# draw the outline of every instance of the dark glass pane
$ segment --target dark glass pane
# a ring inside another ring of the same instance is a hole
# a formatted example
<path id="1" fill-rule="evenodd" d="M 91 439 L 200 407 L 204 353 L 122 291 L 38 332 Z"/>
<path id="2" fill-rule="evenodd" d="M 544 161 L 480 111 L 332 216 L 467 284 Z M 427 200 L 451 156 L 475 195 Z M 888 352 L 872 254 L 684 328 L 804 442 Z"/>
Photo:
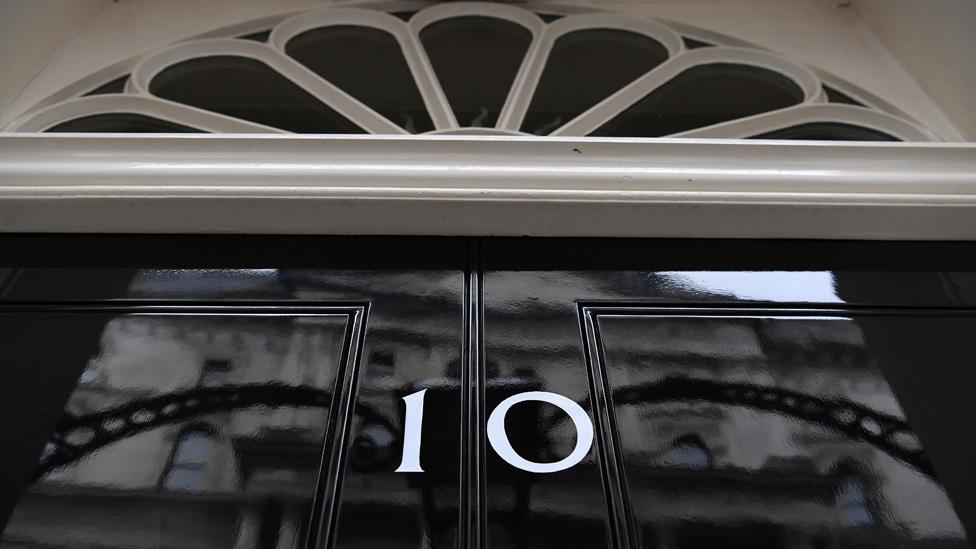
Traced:
<path id="1" fill-rule="evenodd" d="M 682 37 L 685 46 L 689 49 L 696 49 L 710 47 L 714 47 L 714 44 L 709 43 L 692 38 L 688 37 Z"/>
<path id="2" fill-rule="evenodd" d="M 107 82 L 84 94 L 85 96 L 89 96 L 114 93 L 120 93 L 124 92 L 126 84 L 129 78 L 129 74 L 126 74 Z"/>
<path id="3" fill-rule="evenodd" d="M 554 44 L 521 128 L 525 132 L 546 135 L 609 96 L 667 59 L 669 53 L 658 41 L 638 33 L 612 29 L 589 29 L 571 32 L 558 38 Z"/>
<path id="4" fill-rule="evenodd" d="M 399 11 L 395 12 L 390 12 L 390 14 L 404 21 L 408 21 L 413 15 L 417 13 L 417 11 Z"/>
<path id="5" fill-rule="evenodd" d="M 828 101 L 832 103 L 836 103 L 853 105 L 865 107 L 866 105 L 850 96 L 830 86 L 823 85 L 824 92 L 826 93 Z"/>
<path id="6" fill-rule="evenodd" d="M 850 124 L 831 122 L 816 122 L 803 124 L 769 132 L 751 137 L 751 139 L 811 140 L 846 141 L 900 141 L 900 139 L 883 132 L 873 129 Z"/>
<path id="7" fill-rule="evenodd" d="M 286 45 L 286 53 L 323 78 L 412 133 L 431 131 L 434 127 L 400 46 L 395 37 L 383 30 L 360 26 L 344 25 L 312 29 L 293 37 Z"/>
<path id="8" fill-rule="evenodd" d="M 493 127 L 496 122 L 532 39 L 531 33 L 525 28 L 507 20 L 477 16 L 465 16 L 435 22 L 421 30 L 420 38 L 439 80 L 461 127 Z"/>
<path id="9" fill-rule="evenodd" d="M 364 133 L 361 128 L 259 60 L 236 56 L 222 55 L 191 59 L 168 67 L 155 76 L 150 85 L 151 93 L 162 98 L 241 119 L 298 133 Z"/>
<path id="10" fill-rule="evenodd" d="M 36 481 L 23 492 L 3 535 L 2 547 L 131 547 L 146 542 L 155 547 L 275 547 L 254 544 L 257 531 L 270 527 L 291 548 L 308 525 L 338 371 L 345 355 L 349 317 L 345 314 L 126 314 L 78 313 L 71 316 L 70 329 L 48 334 L 63 340 L 98 334 L 85 354 L 77 353 L 43 365 L 48 369 L 81 371 L 61 417 L 41 457 Z M 210 356 L 232 357 L 235 367 L 219 387 L 200 384 Z M 37 343 L 2 341 L 31 356 Z M 3 330 L 24 318 L 7 315 L 0 317 Z"/>
<path id="11" fill-rule="evenodd" d="M 269 30 L 260 31 L 240 36 L 239 39 L 249 40 L 259 42 L 267 42 L 269 38 L 271 33 L 271 29 L 267 29 Z"/>
<path id="12" fill-rule="evenodd" d="M 659 137 L 787 107 L 802 102 L 804 98 L 803 90 L 786 76 L 771 70 L 752 66 L 728 63 L 716 63 L 689 68 L 623 111 L 591 134 L 601 136 Z"/>
<path id="13" fill-rule="evenodd" d="M 536 13 L 537 16 L 545 22 L 548 23 L 561 19 L 566 16 L 563 15 L 550 13 Z"/>
<path id="14" fill-rule="evenodd" d="M 47 132 L 115 133 L 204 133 L 203 131 L 172 122 L 145 115 L 133 113 L 105 113 L 81 117 L 60 123 L 44 131 Z"/>

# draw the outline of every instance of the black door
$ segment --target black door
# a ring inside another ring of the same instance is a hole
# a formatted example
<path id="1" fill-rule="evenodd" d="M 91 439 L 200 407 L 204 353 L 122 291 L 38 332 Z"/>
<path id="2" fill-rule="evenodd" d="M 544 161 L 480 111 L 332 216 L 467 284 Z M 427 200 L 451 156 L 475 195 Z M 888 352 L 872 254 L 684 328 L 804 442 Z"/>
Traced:
<path id="1" fill-rule="evenodd" d="M 969 464 L 976 455 L 968 433 L 976 293 L 976 248 L 968 244 L 252 237 L 23 237 L 3 238 L 5 278 L 0 297 L 0 355 L 3 366 L 2 547 L 661 547 L 966 547 L 976 488 Z"/>

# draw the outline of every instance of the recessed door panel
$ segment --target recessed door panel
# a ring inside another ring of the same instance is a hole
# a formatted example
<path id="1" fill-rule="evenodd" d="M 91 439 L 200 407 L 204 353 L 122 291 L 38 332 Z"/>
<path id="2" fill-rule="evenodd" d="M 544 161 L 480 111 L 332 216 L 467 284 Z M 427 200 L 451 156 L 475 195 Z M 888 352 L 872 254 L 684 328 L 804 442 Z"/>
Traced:
<path id="1" fill-rule="evenodd" d="M 71 244 L 56 238 L 3 239 L 8 253 L 0 295 L 0 360 L 2 367 L 4 453 L 1 457 L 3 530 L 0 547 L 48 546 L 277 548 L 381 546 L 386 547 L 457 546 L 459 533 L 464 247 L 458 240 L 318 239 L 233 239 L 83 238 Z M 427 388 L 429 395 L 420 460 L 426 473 L 396 472 L 405 444 L 404 396 Z"/>
<path id="2" fill-rule="evenodd" d="M 893 324 L 910 331 L 928 319 L 768 312 L 712 314 L 708 311 L 672 313 L 634 307 L 608 305 L 582 309 L 594 348 L 589 354 L 607 389 L 616 438 L 608 448 L 623 465 L 621 479 L 627 505 L 643 546 L 693 546 L 772 547 L 805 546 L 914 547 L 967 547 L 965 532 L 883 370 L 918 366 L 895 363 L 880 347 L 893 345 L 879 328 Z"/>

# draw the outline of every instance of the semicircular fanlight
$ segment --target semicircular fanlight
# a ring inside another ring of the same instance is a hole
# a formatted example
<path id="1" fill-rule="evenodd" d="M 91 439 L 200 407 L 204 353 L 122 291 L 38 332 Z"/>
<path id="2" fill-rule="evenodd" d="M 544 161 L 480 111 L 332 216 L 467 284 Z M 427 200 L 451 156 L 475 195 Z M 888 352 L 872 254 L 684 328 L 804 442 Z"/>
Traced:
<path id="1" fill-rule="evenodd" d="M 478 2 L 450 2 L 411 12 L 338 7 L 315 10 L 283 19 L 269 30 L 264 20 L 245 33 L 238 24 L 226 37 L 182 42 L 129 61 L 127 69 L 88 78 L 88 85 L 74 84 L 54 103 L 41 105 L 14 123 L 13 130 L 64 132 L 283 132 L 329 134 L 362 133 L 411 133 L 524 135 L 852 140 L 932 140 L 936 137 L 869 94 L 772 52 L 742 46 L 742 42 L 689 27 L 618 14 L 567 12 L 538 14 L 515 6 Z"/>

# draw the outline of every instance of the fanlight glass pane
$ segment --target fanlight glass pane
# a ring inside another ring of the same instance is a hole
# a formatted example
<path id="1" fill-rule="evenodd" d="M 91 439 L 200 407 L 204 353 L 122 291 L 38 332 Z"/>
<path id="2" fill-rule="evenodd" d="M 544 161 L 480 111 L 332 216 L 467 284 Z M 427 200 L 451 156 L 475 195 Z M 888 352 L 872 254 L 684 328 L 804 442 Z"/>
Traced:
<path id="1" fill-rule="evenodd" d="M 900 139 L 878 130 L 850 124 L 831 122 L 813 122 L 773 131 L 751 137 L 751 139 L 811 140 L 844 141 L 900 141 Z"/>
<path id="2" fill-rule="evenodd" d="M 400 46 L 394 36 L 380 29 L 350 25 L 343 25 L 311 29 L 291 39 L 286 45 L 286 53 L 317 74 L 412 133 L 431 131 L 434 127 Z"/>
<path id="3" fill-rule="evenodd" d="M 716 63 L 689 68 L 636 102 L 592 133 L 599 136 L 642 137 L 659 137 L 791 106 L 802 102 L 805 98 L 802 89 L 786 76 L 771 70 L 753 66 L 729 63 Z"/>
<path id="4" fill-rule="evenodd" d="M 129 74 L 125 74 L 107 82 L 99 86 L 84 94 L 86 96 L 98 95 L 114 93 L 123 93 L 125 89 L 125 86 L 129 78 Z"/>
<path id="5" fill-rule="evenodd" d="M 271 33 L 271 29 L 251 33 L 238 37 L 240 39 L 253 41 L 260 42 L 267 42 Z"/>
<path id="6" fill-rule="evenodd" d="M 409 21 L 412 17 L 418 11 L 397 11 L 395 12 L 390 12 L 390 14 L 404 21 Z"/>
<path id="7" fill-rule="evenodd" d="M 645 73 L 668 59 L 668 53 L 665 47 L 653 38 L 634 32 L 611 29 L 587 29 L 572 32 L 559 37 L 553 45 L 521 129 L 539 135 L 547 135 Z"/>
<path id="8" fill-rule="evenodd" d="M 237 56 L 221 55 L 191 59 L 168 67 L 155 76 L 150 85 L 150 92 L 159 97 L 206 110 L 298 133 L 364 133 L 361 128 L 289 80 L 261 61 Z"/>
<path id="9" fill-rule="evenodd" d="M 511 21 L 483 16 L 465 16 L 435 22 L 423 29 L 420 34 L 421 41 L 461 127 L 494 127 L 532 39 L 531 31 Z"/>
<path id="10" fill-rule="evenodd" d="M 697 49 L 709 47 L 714 47 L 713 44 L 692 38 L 688 37 L 682 37 L 683 43 L 687 49 Z"/>
<path id="11" fill-rule="evenodd" d="M 867 106 L 861 102 L 833 87 L 825 85 L 822 86 L 829 103 L 836 103 L 854 105 L 863 107 Z"/>
<path id="12" fill-rule="evenodd" d="M 47 132 L 74 132 L 97 133 L 205 133 L 201 130 L 165 120 L 137 113 L 102 113 L 77 118 L 60 123 L 44 131 Z"/>

